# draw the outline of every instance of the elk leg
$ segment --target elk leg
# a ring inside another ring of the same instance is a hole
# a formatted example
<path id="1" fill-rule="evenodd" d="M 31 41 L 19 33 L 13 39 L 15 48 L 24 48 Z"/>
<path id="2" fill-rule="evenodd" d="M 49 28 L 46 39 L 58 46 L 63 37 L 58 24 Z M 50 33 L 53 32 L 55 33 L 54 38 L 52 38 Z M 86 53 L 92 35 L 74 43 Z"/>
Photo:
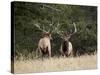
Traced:
<path id="1" fill-rule="evenodd" d="M 44 52 L 45 48 L 43 50 L 40 46 L 41 57 L 42 55 L 42 61 L 45 55 L 45 50 Z"/>
<path id="2" fill-rule="evenodd" d="M 60 51 L 61 52 L 61 56 L 64 56 L 64 52 Z"/>
<path id="3" fill-rule="evenodd" d="M 60 50 L 61 56 L 64 56 L 64 53 L 62 49 L 62 45 L 61 44 Z"/>
<path id="4" fill-rule="evenodd" d="M 42 50 L 43 50 L 40 46 L 39 53 L 40 53 L 40 57 L 44 55 L 43 54 Z"/>
<path id="5" fill-rule="evenodd" d="M 38 56 L 38 47 L 36 50 L 36 59 Z"/>
<path id="6" fill-rule="evenodd" d="M 48 55 L 49 59 L 51 56 L 51 48 L 50 47 L 48 48 L 47 46 Z"/>
<path id="7" fill-rule="evenodd" d="M 66 54 L 64 55 L 67 57 L 70 55 Z"/>
<path id="8" fill-rule="evenodd" d="M 42 52 L 42 61 L 44 58 L 44 54 Z"/>
<path id="9" fill-rule="evenodd" d="M 51 56 L 51 51 L 49 51 L 49 59 Z"/>
<path id="10" fill-rule="evenodd" d="M 70 54 L 71 57 L 73 57 L 73 50 Z"/>

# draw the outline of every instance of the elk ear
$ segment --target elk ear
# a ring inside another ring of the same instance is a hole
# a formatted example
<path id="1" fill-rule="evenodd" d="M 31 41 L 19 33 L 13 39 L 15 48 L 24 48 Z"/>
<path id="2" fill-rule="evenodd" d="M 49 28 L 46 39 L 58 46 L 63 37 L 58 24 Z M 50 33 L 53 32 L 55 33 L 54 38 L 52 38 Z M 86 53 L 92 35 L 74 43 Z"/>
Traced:
<path id="1" fill-rule="evenodd" d="M 50 34 L 51 33 L 47 32 L 46 31 L 45 36 L 50 36 Z"/>
<path id="2" fill-rule="evenodd" d="M 49 34 L 47 32 L 43 32 L 42 35 L 43 38 L 45 36 Z"/>
<path id="3" fill-rule="evenodd" d="M 45 34 L 45 33 L 43 31 L 42 36 L 43 38 Z"/>
<path id="4" fill-rule="evenodd" d="M 61 39 L 63 39 L 63 36 L 61 36 Z"/>
<path id="5" fill-rule="evenodd" d="M 62 35 L 63 36 L 67 36 L 67 32 L 63 32 Z"/>
<path id="6" fill-rule="evenodd" d="M 48 36 L 51 36 L 51 34 L 52 33 L 48 32 Z"/>

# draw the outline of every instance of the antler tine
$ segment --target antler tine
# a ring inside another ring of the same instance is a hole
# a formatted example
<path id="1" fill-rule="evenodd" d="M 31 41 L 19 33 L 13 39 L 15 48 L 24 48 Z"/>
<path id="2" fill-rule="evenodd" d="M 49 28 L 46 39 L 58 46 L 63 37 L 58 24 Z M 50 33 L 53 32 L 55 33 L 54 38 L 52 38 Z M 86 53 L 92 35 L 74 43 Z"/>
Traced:
<path id="1" fill-rule="evenodd" d="M 76 25 L 77 24 L 73 23 L 75 29 L 74 33 L 76 33 L 77 32 Z"/>
<path id="2" fill-rule="evenodd" d="M 45 33 L 45 29 L 43 24 L 43 30 Z"/>
<path id="3" fill-rule="evenodd" d="M 55 30 L 56 30 L 57 33 L 60 34 L 59 27 L 60 26 L 59 21 L 58 23 Z"/>
<path id="4" fill-rule="evenodd" d="M 52 29 L 51 33 L 55 33 L 56 28 L 53 23 L 53 22 L 49 25 L 51 25 Z"/>
<path id="5" fill-rule="evenodd" d="M 44 26 L 42 29 L 39 24 L 34 24 L 38 29 L 44 32 L 48 32 L 44 30 Z"/>
<path id="6" fill-rule="evenodd" d="M 51 28 L 50 30 L 51 26 L 52 27 L 53 27 L 53 23 L 52 21 L 49 25 L 50 28 L 49 29 L 48 27 L 48 32 L 50 32 L 51 31 L 52 34 Z"/>
<path id="7" fill-rule="evenodd" d="M 60 30 L 60 25 L 59 20 L 54 30 L 54 32 L 61 36 L 62 36 L 62 32 L 64 32 Z"/>
<path id="8" fill-rule="evenodd" d="M 55 31 L 54 23 L 53 20 L 50 24 L 51 29 L 52 27 L 51 33 L 54 33 Z"/>
<path id="9" fill-rule="evenodd" d="M 73 23 L 75 29 L 73 33 L 69 34 L 69 36 L 70 36 L 76 33 L 77 32 L 76 25 L 77 24 Z"/>

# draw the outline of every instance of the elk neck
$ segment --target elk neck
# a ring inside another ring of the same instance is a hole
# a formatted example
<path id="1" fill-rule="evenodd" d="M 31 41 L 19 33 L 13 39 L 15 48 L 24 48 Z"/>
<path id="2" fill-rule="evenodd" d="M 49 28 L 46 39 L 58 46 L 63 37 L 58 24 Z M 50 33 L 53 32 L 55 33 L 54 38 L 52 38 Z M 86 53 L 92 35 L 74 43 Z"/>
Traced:
<path id="1" fill-rule="evenodd" d="M 69 43 L 68 39 L 67 41 L 63 40 L 62 43 L 62 47 L 64 52 L 67 51 L 68 51 Z"/>
<path id="2" fill-rule="evenodd" d="M 50 40 L 50 37 L 49 36 L 45 36 L 42 38 Z"/>

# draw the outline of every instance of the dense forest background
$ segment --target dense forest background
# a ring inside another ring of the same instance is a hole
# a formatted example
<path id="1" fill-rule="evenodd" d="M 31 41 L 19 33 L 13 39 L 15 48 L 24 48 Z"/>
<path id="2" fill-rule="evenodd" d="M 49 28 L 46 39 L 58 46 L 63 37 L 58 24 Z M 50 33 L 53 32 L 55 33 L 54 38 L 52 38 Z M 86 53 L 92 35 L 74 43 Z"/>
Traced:
<path id="1" fill-rule="evenodd" d="M 71 32 L 74 30 L 73 27 L 72 22 L 76 23 L 77 31 L 77 33 L 71 37 L 70 41 L 71 41 L 73 45 L 74 53 L 75 57 L 77 55 L 90 54 L 94 54 L 92 53 L 97 52 L 97 7 L 93 6 L 82 6 L 76 5 L 58 4 L 51 4 L 39 3 L 21 2 L 12 2 L 12 9 L 14 9 L 12 12 L 14 19 L 13 17 L 14 25 L 14 37 L 15 53 L 15 57 L 18 57 L 23 56 L 27 58 L 34 58 L 35 56 L 35 51 L 36 51 L 39 40 L 41 38 L 42 32 L 42 31 L 38 29 L 35 25 L 37 23 L 41 25 L 42 28 L 44 26 L 48 31 L 48 29 L 53 30 L 48 26 L 53 22 L 55 28 L 58 21 L 60 25 L 59 31 L 66 31 Z M 58 56 L 60 52 L 59 51 L 61 43 L 61 39 L 58 34 L 54 33 L 52 35 L 53 40 L 51 41 L 52 45 L 52 56 L 56 55 L 57 56 Z"/>

